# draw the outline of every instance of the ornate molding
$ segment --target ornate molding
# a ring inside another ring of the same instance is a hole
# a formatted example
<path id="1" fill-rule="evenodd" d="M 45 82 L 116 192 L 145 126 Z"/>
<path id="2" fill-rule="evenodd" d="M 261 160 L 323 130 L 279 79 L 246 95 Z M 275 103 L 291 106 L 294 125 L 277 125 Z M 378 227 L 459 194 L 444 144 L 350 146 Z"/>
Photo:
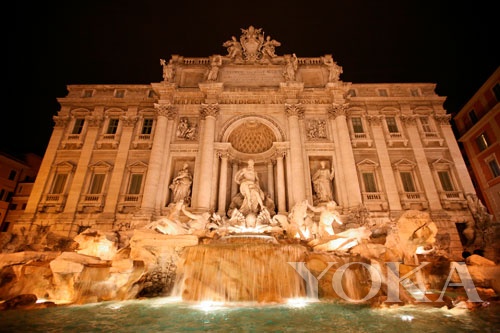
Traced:
<path id="1" fill-rule="evenodd" d="M 370 125 L 374 125 L 379 126 L 382 124 L 382 120 L 384 119 L 384 116 L 378 115 L 368 115 L 366 118 L 370 124 Z"/>
<path id="2" fill-rule="evenodd" d="M 408 126 L 416 126 L 417 116 L 413 115 L 409 116 L 405 115 L 403 116 L 400 117 L 400 118 L 403 123 L 404 124 Z"/>
<path id="3" fill-rule="evenodd" d="M 298 104 L 285 104 L 285 111 L 288 117 L 295 116 L 299 117 L 299 119 L 303 119 L 304 117 L 304 110 L 301 104 L 300 103 Z"/>
<path id="4" fill-rule="evenodd" d="M 343 116 L 347 117 L 349 113 L 348 110 L 349 104 L 345 103 L 346 104 L 341 104 L 333 103 L 329 109 L 328 108 L 328 113 L 329 117 L 334 119 L 338 117 L 339 116 Z"/>
<path id="5" fill-rule="evenodd" d="M 203 104 L 201 105 L 200 114 L 202 119 L 204 119 L 209 116 L 216 118 L 218 115 L 220 111 L 220 107 L 219 107 L 218 103 L 214 103 L 216 104 Z"/>
<path id="6" fill-rule="evenodd" d="M 227 149 L 222 149 L 224 150 L 217 150 L 216 153 L 218 158 L 223 159 L 225 158 L 228 159 L 232 156 L 231 155 Z"/>
<path id="7" fill-rule="evenodd" d="M 119 118 L 122 122 L 124 127 L 133 127 L 137 121 L 139 117 L 137 116 L 123 116 Z"/>
<path id="8" fill-rule="evenodd" d="M 450 125 L 451 115 L 447 114 L 443 115 L 434 115 L 434 118 L 439 124 L 444 125 Z"/>
<path id="9" fill-rule="evenodd" d="M 91 127 L 99 127 L 103 120 L 103 117 L 101 116 L 86 116 L 85 118 L 88 123 L 88 126 Z"/>
<path id="10" fill-rule="evenodd" d="M 53 120 L 55 124 L 54 127 L 65 127 L 69 121 L 70 118 L 67 116 L 53 116 Z"/>
<path id="11" fill-rule="evenodd" d="M 287 153 L 287 149 L 285 148 L 277 148 L 275 152 L 274 157 L 277 159 L 282 159 L 286 157 Z"/>
<path id="12" fill-rule="evenodd" d="M 172 104 L 164 104 L 154 103 L 156 114 L 158 116 L 166 117 L 169 119 L 173 119 L 177 116 L 177 112 L 175 108 Z"/>

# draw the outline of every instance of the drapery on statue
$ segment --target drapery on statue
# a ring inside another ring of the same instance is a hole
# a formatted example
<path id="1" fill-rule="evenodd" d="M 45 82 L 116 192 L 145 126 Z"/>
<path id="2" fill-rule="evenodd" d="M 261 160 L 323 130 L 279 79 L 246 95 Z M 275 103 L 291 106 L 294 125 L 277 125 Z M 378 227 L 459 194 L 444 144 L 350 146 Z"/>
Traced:
<path id="1" fill-rule="evenodd" d="M 314 204 L 322 202 L 328 202 L 333 200 L 333 192 L 332 181 L 334 177 L 334 170 L 332 165 L 331 171 L 326 168 L 326 161 L 320 161 L 320 168 L 314 174 L 312 178 L 313 188 L 314 188 L 315 196 Z"/>
<path id="2" fill-rule="evenodd" d="M 289 55 L 285 55 L 285 70 L 283 73 L 283 75 L 286 81 L 295 81 L 296 76 L 296 72 L 298 68 L 298 59 L 295 53 L 291 56 Z"/>
<path id="3" fill-rule="evenodd" d="M 219 55 L 215 55 L 211 57 L 211 59 L 210 68 L 207 73 L 207 81 L 217 81 L 218 73 L 219 73 L 219 69 L 222 64 L 222 57 Z"/>
<path id="4" fill-rule="evenodd" d="M 235 36 L 232 36 L 231 40 L 229 40 L 223 43 L 223 46 L 227 48 L 228 53 L 228 57 L 233 58 L 241 58 L 243 52 L 242 47 L 239 41 L 237 40 Z"/>
<path id="5" fill-rule="evenodd" d="M 185 163 L 182 168 L 174 179 L 169 187 L 173 193 L 173 197 L 172 202 L 176 203 L 183 200 L 186 205 L 190 205 L 191 186 L 193 178 L 191 174 L 188 169 L 188 165 L 189 164 Z"/>
<path id="6" fill-rule="evenodd" d="M 164 59 L 160 59 L 160 64 L 162 65 L 163 69 L 163 77 L 164 81 L 168 82 L 172 82 L 174 77 L 175 72 L 175 68 L 174 68 L 172 59 L 169 60 L 168 65 Z"/>
<path id="7" fill-rule="evenodd" d="M 265 209 L 264 202 L 263 204 L 265 198 L 264 193 L 260 187 L 259 182 L 259 178 L 257 173 L 254 168 L 254 162 L 251 158 L 247 163 L 247 167 L 242 168 L 235 174 L 234 181 L 240 185 L 240 192 L 244 198 L 240 208 L 239 209 L 243 214 L 252 213 L 258 213 L 260 209 Z"/>
<path id="8" fill-rule="evenodd" d="M 342 74 L 343 70 L 341 66 L 337 65 L 337 64 L 330 55 L 326 55 L 328 56 L 321 57 L 323 61 L 323 64 L 328 67 L 327 68 L 329 72 L 328 82 L 335 82 L 339 81 L 340 74 Z"/>

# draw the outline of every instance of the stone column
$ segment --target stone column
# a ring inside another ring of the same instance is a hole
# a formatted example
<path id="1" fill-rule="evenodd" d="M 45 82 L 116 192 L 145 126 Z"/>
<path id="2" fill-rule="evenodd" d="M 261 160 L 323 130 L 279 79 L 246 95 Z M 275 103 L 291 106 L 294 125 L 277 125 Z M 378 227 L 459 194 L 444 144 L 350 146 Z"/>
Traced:
<path id="1" fill-rule="evenodd" d="M 239 165 L 237 160 L 233 160 L 232 164 L 232 168 L 231 187 L 231 200 L 238 192 L 238 185 L 234 180 L 235 177 L 238 170 L 238 165 Z"/>
<path id="2" fill-rule="evenodd" d="M 267 162 L 268 182 L 268 186 L 267 184 L 268 189 L 268 193 L 270 198 L 274 201 L 275 201 L 274 194 L 274 173 L 273 162 L 274 161 L 270 160 Z"/>
<path id="3" fill-rule="evenodd" d="M 103 212 L 103 214 L 114 216 L 119 198 L 125 171 L 127 166 L 128 155 L 130 150 L 130 146 L 133 136 L 133 130 L 138 118 L 137 116 L 124 116 L 120 119 L 121 123 L 121 129 L 122 127 L 119 144 L 115 158 L 115 162 L 107 191 L 107 196 Z"/>
<path id="4" fill-rule="evenodd" d="M 396 181 L 394 171 L 392 167 L 382 126 L 383 116 L 369 116 L 368 119 L 373 135 L 374 144 L 376 148 L 382 179 L 387 197 L 388 206 L 390 211 L 399 211 L 402 209 Z"/>
<path id="5" fill-rule="evenodd" d="M 453 132 L 451 126 L 449 122 L 452 115 L 446 114 L 442 115 L 435 115 L 435 120 L 440 126 L 442 134 L 448 148 L 456 170 L 458 175 L 465 175 L 469 174 L 468 170 Z M 470 177 L 463 177 L 459 179 L 461 183 L 463 190 L 465 194 L 470 193 L 476 193 L 476 191 Z"/>
<path id="6" fill-rule="evenodd" d="M 218 104 L 202 104 L 200 112 L 201 118 L 205 119 L 204 124 L 203 136 L 200 140 L 200 153 L 199 184 L 198 190 L 196 194 L 197 198 L 196 204 L 198 209 L 208 211 L 210 207 L 211 184 L 213 169 L 214 149 L 215 131 L 216 119 L 219 112 L 219 108 Z"/>
<path id="7" fill-rule="evenodd" d="M 278 150 L 276 153 L 277 178 L 278 205 L 278 213 L 285 214 L 287 210 L 286 205 L 285 177 L 284 170 L 284 162 L 283 160 L 286 154 L 286 150 Z"/>
<path id="8" fill-rule="evenodd" d="M 174 126 L 175 120 L 177 116 L 177 112 L 173 110 L 167 114 L 168 119 L 167 124 L 167 128 L 165 141 L 164 146 L 164 151 L 162 159 L 162 163 L 160 168 L 161 172 L 160 175 L 158 193 L 156 197 L 155 210 L 160 211 L 163 207 L 167 205 L 167 199 L 169 191 L 170 191 L 168 181 L 167 165 L 169 160 L 170 149 L 170 145 L 174 130 L 175 132 Z"/>
<path id="9" fill-rule="evenodd" d="M 439 196 L 429 164 L 422 143 L 421 138 L 416 125 L 416 116 L 404 116 L 400 118 L 404 123 L 408 134 L 412 149 L 420 175 L 423 180 L 423 186 L 429 205 L 430 211 L 438 210 L 442 210 L 442 207 Z"/>
<path id="10" fill-rule="evenodd" d="M 86 121 L 88 124 L 88 128 L 85 136 L 85 140 L 81 149 L 79 159 L 69 192 L 67 201 L 64 210 L 64 214 L 68 214 L 70 216 L 76 213 L 77 205 L 84 190 L 83 188 L 86 176 L 87 176 L 91 159 L 98 134 L 99 128 L 102 122 L 102 118 L 99 114 L 94 116 L 87 116 Z M 97 113 L 97 110 L 93 111 Z"/>
<path id="11" fill-rule="evenodd" d="M 218 152 L 218 157 L 221 158 L 220 169 L 219 187 L 218 208 L 218 213 L 221 217 L 226 215 L 226 207 L 227 185 L 228 159 L 229 156 L 227 151 Z"/>
<path id="12" fill-rule="evenodd" d="M 165 142 L 167 135 L 167 128 L 168 118 L 174 111 L 172 104 L 155 104 L 157 115 L 157 121 L 149 162 L 144 188 L 143 198 L 141 205 L 140 215 L 145 215 L 150 218 L 153 214 L 155 208 L 162 163 L 164 152 L 165 154 Z"/>
<path id="13" fill-rule="evenodd" d="M 290 206 L 292 206 L 296 203 L 306 199 L 304 166 L 304 162 L 302 148 L 303 147 L 299 123 L 299 117 L 304 117 L 304 112 L 300 104 L 285 104 L 285 110 L 288 117 L 290 144 L 290 158 L 291 170 L 294 180 L 291 185 L 292 189 L 293 197 L 289 202 Z"/>
<path id="14" fill-rule="evenodd" d="M 55 123 L 51 137 L 47 147 L 35 181 L 25 210 L 23 214 L 23 219 L 30 219 L 34 217 L 39 203 L 44 193 L 44 189 L 47 188 L 49 179 L 50 179 L 51 169 L 55 159 L 58 148 L 64 136 L 64 131 L 69 121 L 70 117 L 54 116 L 53 119 Z"/>
<path id="15" fill-rule="evenodd" d="M 348 207 L 356 207 L 362 202 L 361 195 L 361 191 L 359 185 L 359 181 L 357 173 L 357 169 L 352 149 L 350 137 L 346 118 L 347 114 L 347 104 L 341 104 L 333 103 L 331 109 L 329 109 L 329 116 L 335 120 L 335 126 L 338 136 L 339 143 L 335 146 L 340 150 L 341 160 L 336 162 L 342 164 L 342 170 L 344 174 L 345 188 L 347 192 Z"/>
<path id="16" fill-rule="evenodd" d="M 220 178 L 219 177 L 219 173 L 220 159 L 217 152 L 214 150 L 213 162 L 213 166 L 210 185 L 211 183 L 210 197 L 210 201 L 209 210 L 211 210 L 216 211 L 217 207 L 216 208 L 218 196 L 218 186 Z"/>

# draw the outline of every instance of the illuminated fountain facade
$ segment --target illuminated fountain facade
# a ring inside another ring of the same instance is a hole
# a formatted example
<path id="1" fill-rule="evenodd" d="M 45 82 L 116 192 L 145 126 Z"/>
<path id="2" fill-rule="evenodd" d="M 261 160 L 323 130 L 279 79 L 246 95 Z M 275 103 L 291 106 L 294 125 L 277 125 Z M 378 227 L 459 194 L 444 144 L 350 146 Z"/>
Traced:
<path id="1" fill-rule="evenodd" d="M 173 288 L 173 271 L 183 268 L 183 277 L 203 257 L 221 258 L 233 255 L 228 250 L 254 239 L 259 253 L 230 259 L 236 262 L 252 257 L 270 264 L 278 252 L 284 253 L 283 262 L 310 261 L 312 271 L 322 273 L 329 261 L 345 260 L 326 258 L 335 251 L 348 252 L 369 260 L 382 259 L 417 264 L 416 252 L 436 251 L 453 260 L 461 260 L 464 247 L 471 251 L 479 247 L 488 251 L 488 233 L 477 227 L 479 220 L 489 225 L 489 215 L 478 200 L 443 105 L 445 97 L 437 96 L 434 83 L 354 83 L 341 81 L 343 70 L 330 55 L 315 57 L 299 57 L 295 54 L 278 55 L 276 51 L 281 43 L 251 25 L 221 45 L 227 52 L 203 58 L 193 58 L 175 55 L 159 64 L 163 71 L 163 80 L 150 84 L 100 85 L 69 85 L 67 97 L 57 99 L 62 108 L 54 118 L 55 126 L 24 214 L 10 229 L 11 239 L 3 238 L 3 252 L 36 251 L 38 260 L 50 261 L 53 273 L 67 279 L 69 266 L 60 262 L 79 262 L 73 273 L 82 275 L 86 268 L 107 270 L 108 274 L 129 274 L 120 286 L 102 280 L 109 290 L 92 299 L 124 299 L 146 293 L 147 279 L 157 273 Z M 255 296 L 249 289 L 222 293 L 235 293 L 234 300 L 280 300 L 278 296 L 272 291 Z M 305 292 L 299 278 L 298 287 L 283 286 L 287 298 Z M 196 283 L 190 280 L 182 293 L 188 299 L 199 299 L 192 294 Z M 40 257 L 42 251 L 63 251 L 64 257 Z M 205 286 L 209 282 L 199 272 L 191 272 L 199 277 Z M 74 288 L 75 281 L 64 280 L 68 287 Z M 95 262 L 81 255 L 97 258 Z M 234 281 L 229 273 L 226 282 Z"/>

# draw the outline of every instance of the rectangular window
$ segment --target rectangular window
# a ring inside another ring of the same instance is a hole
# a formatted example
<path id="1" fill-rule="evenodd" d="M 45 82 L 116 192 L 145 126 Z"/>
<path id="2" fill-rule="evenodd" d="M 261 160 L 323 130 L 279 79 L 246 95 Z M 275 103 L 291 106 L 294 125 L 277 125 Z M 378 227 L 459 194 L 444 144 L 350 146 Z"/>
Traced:
<path id="1" fill-rule="evenodd" d="M 142 182 L 143 174 L 132 174 L 131 177 L 128 192 L 128 194 L 140 194 Z"/>
<path id="2" fill-rule="evenodd" d="M 379 96 L 383 97 L 387 97 L 388 95 L 388 93 L 386 89 L 379 89 L 378 92 Z"/>
<path id="3" fill-rule="evenodd" d="M 362 173 L 364 185 L 365 185 L 365 191 L 368 192 L 378 192 L 377 189 L 376 183 L 375 182 L 375 178 L 373 173 Z"/>
<path id="4" fill-rule="evenodd" d="M 493 87 L 493 91 L 497 101 L 500 101 L 500 84 L 498 83 Z"/>
<path id="5" fill-rule="evenodd" d="M 3 189 L 1 189 L 0 192 L 0 201 L 3 201 L 4 193 L 5 195 L 5 190 Z"/>
<path id="6" fill-rule="evenodd" d="M 432 132 L 432 131 L 431 127 L 429 123 L 429 119 L 426 117 L 422 117 L 420 118 L 421 122 L 423 131 L 428 133 Z"/>
<path id="7" fill-rule="evenodd" d="M 73 126 L 72 134 L 81 134 L 81 132 L 82 132 L 85 120 L 84 118 L 77 118 L 76 120 L 75 118 L 74 128 Z"/>
<path id="8" fill-rule="evenodd" d="M 489 140 L 486 134 L 487 133 L 483 133 L 476 138 L 476 142 L 480 151 L 484 151 L 485 149 L 489 147 Z"/>
<path id="9" fill-rule="evenodd" d="M 454 191 L 454 189 L 449 173 L 446 171 L 441 171 L 439 172 L 438 173 L 439 177 L 442 188 L 445 191 Z"/>
<path id="10" fill-rule="evenodd" d="M 364 133 L 364 131 L 361 119 L 360 117 L 352 117 L 351 119 L 354 133 Z"/>
<path id="11" fill-rule="evenodd" d="M 93 90 L 84 90 L 83 94 L 82 95 L 83 98 L 89 98 L 93 96 Z"/>
<path id="12" fill-rule="evenodd" d="M 116 90 L 115 93 L 114 97 L 115 96 L 117 98 L 123 98 L 125 94 L 125 90 Z"/>
<path id="13" fill-rule="evenodd" d="M 16 174 L 17 176 L 17 171 L 15 170 L 11 170 L 8 177 L 9 180 L 15 180 Z"/>
<path id="14" fill-rule="evenodd" d="M 1 228 L 0 232 L 7 232 L 10 224 L 10 222 L 4 222 L 2 223 L 0 228 Z"/>
<path id="15" fill-rule="evenodd" d="M 141 134 L 150 134 L 152 133 L 153 123 L 153 119 L 151 118 L 146 118 L 143 120 L 142 131 L 141 129 Z"/>
<path id="16" fill-rule="evenodd" d="M 106 134 L 116 134 L 118 126 L 119 120 L 120 119 L 114 118 L 113 118 L 109 120 L 108 126 Z"/>
<path id="17" fill-rule="evenodd" d="M 386 117 L 386 121 L 388 129 L 390 133 L 397 133 L 399 132 L 398 127 L 396 121 L 394 117 Z"/>
<path id="18" fill-rule="evenodd" d="M 68 174 L 56 174 L 56 175 L 53 182 L 52 188 L 50 192 L 52 194 L 59 194 L 63 193 L 68 176 Z"/>
<path id="19" fill-rule="evenodd" d="M 90 184 L 89 194 L 99 194 L 102 192 L 103 184 L 104 184 L 105 174 L 94 174 L 92 178 L 91 185 Z"/>
<path id="20" fill-rule="evenodd" d="M 15 204 L 11 203 L 10 205 L 9 203 L 9 210 L 17 210 L 17 204 Z"/>
<path id="21" fill-rule="evenodd" d="M 493 176 L 493 178 L 499 177 L 500 175 L 500 167 L 496 159 L 491 159 L 488 163 L 489 166 Z"/>
<path id="22" fill-rule="evenodd" d="M 401 172 L 400 174 L 403 186 L 404 191 L 407 192 L 416 192 L 413 180 L 412 175 L 410 172 Z"/>
<path id="23" fill-rule="evenodd" d="M 476 124 L 478 120 L 477 116 L 474 110 L 470 110 L 472 111 L 469 111 L 468 115 L 472 123 L 472 124 Z"/>

